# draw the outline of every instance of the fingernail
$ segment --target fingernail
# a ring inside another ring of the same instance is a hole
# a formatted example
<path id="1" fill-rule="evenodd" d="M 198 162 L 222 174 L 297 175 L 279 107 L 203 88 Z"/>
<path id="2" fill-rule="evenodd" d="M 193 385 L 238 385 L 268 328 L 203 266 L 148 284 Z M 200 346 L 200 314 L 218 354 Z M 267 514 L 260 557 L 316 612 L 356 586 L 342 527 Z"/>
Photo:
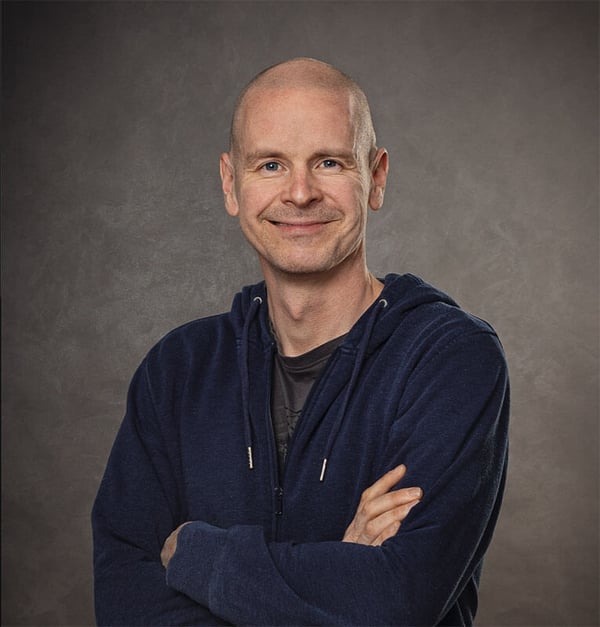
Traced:
<path id="1" fill-rule="evenodd" d="M 411 498 L 420 499 L 422 496 L 422 490 L 419 488 L 410 488 L 408 493 Z"/>

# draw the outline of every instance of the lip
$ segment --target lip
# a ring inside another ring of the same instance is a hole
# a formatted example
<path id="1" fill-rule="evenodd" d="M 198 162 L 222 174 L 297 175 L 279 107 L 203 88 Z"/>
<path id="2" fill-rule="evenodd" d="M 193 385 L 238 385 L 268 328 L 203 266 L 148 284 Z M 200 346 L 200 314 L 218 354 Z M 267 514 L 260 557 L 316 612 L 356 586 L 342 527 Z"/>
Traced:
<path id="1" fill-rule="evenodd" d="M 269 221 L 269 223 L 280 231 L 291 234 L 313 234 L 325 228 L 330 222 L 328 221 L 295 222 L 287 222 Z"/>

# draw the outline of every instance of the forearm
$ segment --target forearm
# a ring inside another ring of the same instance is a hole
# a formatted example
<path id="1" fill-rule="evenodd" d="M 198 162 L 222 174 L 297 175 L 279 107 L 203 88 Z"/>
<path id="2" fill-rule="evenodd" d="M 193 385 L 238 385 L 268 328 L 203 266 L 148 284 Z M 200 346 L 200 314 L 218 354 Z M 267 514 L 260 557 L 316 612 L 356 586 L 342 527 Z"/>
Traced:
<path id="1" fill-rule="evenodd" d="M 348 556 L 369 548 L 340 542 L 305 545 L 267 544 L 261 527 L 241 526 L 224 530 L 199 522 L 185 526 L 179 535 L 178 548 L 167 569 L 167 583 L 174 588 L 209 606 L 214 612 L 221 613 L 232 623 L 267 624 L 322 624 L 365 624 L 365 606 L 359 603 L 359 607 L 353 609 L 351 597 L 343 590 L 345 577 L 336 572 L 340 562 L 334 558 L 340 547 L 351 547 L 350 552 L 343 550 Z M 326 562 L 331 563 L 332 558 L 338 564 L 329 573 L 323 568 Z M 373 624 L 377 623 L 377 613 L 372 613 L 369 620 Z M 337 598 L 345 599 L 342 607 L 336 608 Z M 286 574 L 280 572 L 282 565 Z"/>
<path id="2" fill-rule="evenodd" d="M 123 554 L 129 552 L 121 547 L 119 560 L 109 558 L 97 561 L 95 572 L 95 597 L 96 619 L 98 625 L 148 626 L 153 625 L 212 625 L 225 624 L 207 609 L 191 599 L 167 586 L 165 580 L 165 571 L 160 563 L 132 553 L 127 559 L 123 559 Z"/>
<path id="3" fill-rule="evenodd" d="M 439 548 L 432 552 L 428 537 L 420 537 L 418 532 L 404 538 L 400 535 L 378 548 L 342 542 L 328 542 L 303 544 L 267 543 L 260 527 L 238 527 L 225 531 L 200 523 L 193 523 L 184 529 L 180 538 L 181 544 L 167 570 L 167 583 L 210 608 L 234 624 L 323 625 L 435 625 L 460 593 L 461 586 L 456 590 L 464 565 L 460 556 L 453 555 L 451 560 L 439 556 Z"/>
<path id="4" fill-rule="evenodd" d="M 260 526 L 240 526 L 225 530 L 204 523 L 192 523 L 182 529 L 178 539 L 178 547 L 167 569 L 167 584 L 208 607 L 214 613 L 235 624 L 437 625 L 451 611 L 465 587 L 477 583 L 472 579 L 478 570 L 497 516 L 504 473 L 505 452 L 499 447 L 479 449 L 478 460 L 470 456 L 447 472 L 455 480 L 431 486 L 432 496 L 428 497 L 426 488 L 423 501 L 408 516 L 397 535 L 377 547 L 341 542 L 269 543 Z M 495 468 L 495 472 L 485 475 L 484 468 Z M 491 451 L 491 458 L 480 450 Z"/>
<path id="5" fill-rule="evenodd" d="M 205 607 L 166 585 L 165 570 L 160 562 L 157 551 L 144 549 L 110 529 L 100 511 L 101 503 L 98 501 L 93 514 L 94 548 L 94 587 L 96 619 L 98 625 L 148 626 L 153 625 L 212 625 L 227 624 L 213 614 Z"/>

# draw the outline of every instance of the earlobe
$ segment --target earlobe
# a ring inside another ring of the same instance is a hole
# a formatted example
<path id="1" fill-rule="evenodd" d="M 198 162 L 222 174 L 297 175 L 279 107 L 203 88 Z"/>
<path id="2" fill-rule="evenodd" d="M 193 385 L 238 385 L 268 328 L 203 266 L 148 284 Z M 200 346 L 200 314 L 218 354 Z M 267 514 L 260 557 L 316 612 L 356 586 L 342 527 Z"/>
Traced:
<path id="1" fill-rule="evenodd" d="M 228 214 L 234 217 L 238 215 L 239 209 L 235 192 L 235 184 L 233 164 L 229 154 L 223 153 L 220 159 L 220 173 L 222 184 L 222 189 L 224 196 L 224 200 L 225 208 Z"/>
<path id="2" fill-rule="evenodd" d="M 371 210 L 376 211 L 382 207 L 384 198 L 384 189 L 377 186 L 372 189 L 371 191 L 369 203 Z"/>

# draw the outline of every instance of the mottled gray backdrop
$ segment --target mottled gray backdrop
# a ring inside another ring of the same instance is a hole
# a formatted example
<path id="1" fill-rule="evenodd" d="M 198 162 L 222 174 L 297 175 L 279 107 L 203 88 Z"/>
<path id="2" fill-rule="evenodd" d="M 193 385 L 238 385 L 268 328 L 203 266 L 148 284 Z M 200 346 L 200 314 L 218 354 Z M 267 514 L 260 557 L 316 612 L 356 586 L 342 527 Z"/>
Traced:
<path id="1" fill-rule="evenodd" d="M 222 207 L 217 158 L 226 145 L 231 106 L 237 89 L 263 67 L 293 56 L 315 56 L 338 65 L 362 83 L 371 101 L 380 142 L 389 149 L 392 165 L 384 211 L 371 215 L 369 259 L 373 272 L 415 272 L 452 294 L 463 306 L 492 322 L 507 350 L 513 388 L 511 469 L 505 504 L 481 585 L 480 625 L 598 625 L 598 84 L 598 6 L 596 2 L 40 2 L 3 2 L 2 293 L 3 302 L 2 559 L 2 622 L 6 625 L 84 625 L 93 623 L 90 509 L 122 413 L 129 377 L 147 350 L 169 329 L 187 320 L 227 309 L 237 288 L 260 277 L 254 257 Z"/>

